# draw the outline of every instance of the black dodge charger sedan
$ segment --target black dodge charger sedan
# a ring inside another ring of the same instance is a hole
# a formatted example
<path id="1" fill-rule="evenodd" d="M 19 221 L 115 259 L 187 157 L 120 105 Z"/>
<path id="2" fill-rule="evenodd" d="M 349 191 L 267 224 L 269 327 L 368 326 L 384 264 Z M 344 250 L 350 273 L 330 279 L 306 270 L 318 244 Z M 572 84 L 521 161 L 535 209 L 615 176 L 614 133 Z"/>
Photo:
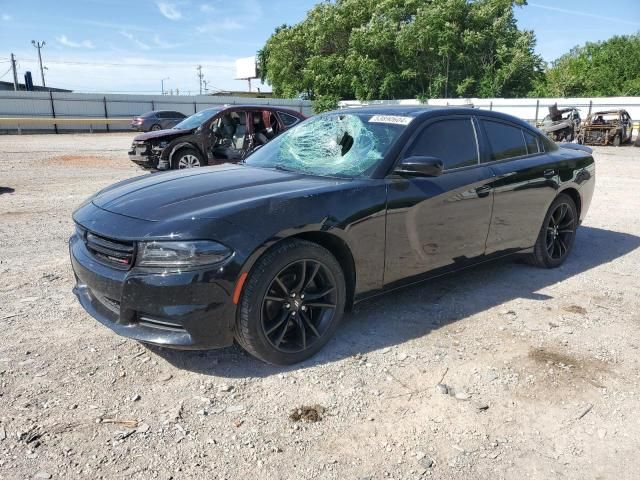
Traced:
<path id="1" fill-rule="evenodd" d="M 508 115 L 466 108 L 391 107 L 345 110 L 319 115 L 307 120 L 263 146 L 238 165 L 224 165 L 138 177 L 108 187 L 87 200 L 73 215 L 77 230 L 70 240 L 71 259 L 77 282 L 74 290 L 83 307 L 96 319 L 119 334 L 147 343 L 183 349 L 204 349 L 227 346 L 235 340 L 251 354 L 269 363 L 286 364 L 302 361 L 319 351 L 335 332 L 345 311 L 361 300 L 395 288 L 503 256 L 522 254 L 538 267 L 553 268 L 563 263 L 573 248 L 577 228 L 589 209 L 595 183 L 595 164 L 589 149 L 575 144 L 559 147 L 526 123 Z"/>

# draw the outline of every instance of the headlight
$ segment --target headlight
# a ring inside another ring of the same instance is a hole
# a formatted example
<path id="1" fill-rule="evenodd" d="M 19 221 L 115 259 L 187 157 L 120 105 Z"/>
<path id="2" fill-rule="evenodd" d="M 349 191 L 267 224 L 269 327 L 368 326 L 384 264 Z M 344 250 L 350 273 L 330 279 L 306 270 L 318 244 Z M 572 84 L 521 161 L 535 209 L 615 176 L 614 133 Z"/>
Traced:
<path id="1" fill-rule="evenodd" d="M 216 264 L 228 259 L 233 253 L 230 249 L 223 245 L 212 241 L 156 241 L 152 242 L 140 242 L 139 247 L 137 261 L 137 266 L 152 267 L 173 267 L 177 268 L 188 267 L 195 267 Z"/>

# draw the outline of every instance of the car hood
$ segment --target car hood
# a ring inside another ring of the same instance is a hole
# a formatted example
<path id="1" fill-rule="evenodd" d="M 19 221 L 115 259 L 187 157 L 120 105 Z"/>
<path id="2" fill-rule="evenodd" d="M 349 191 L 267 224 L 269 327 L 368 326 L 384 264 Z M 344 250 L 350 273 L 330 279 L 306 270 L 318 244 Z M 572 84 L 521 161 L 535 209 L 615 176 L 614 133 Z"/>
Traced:
<path id="1" fill-rule="evenodd" d="M 331 178 L 318 177 L 288 172 L 229 164 L 217 166 L 155 174 L 151 174 L 121 182 L 101 191 L 92 199 L 92 203 L 103 210 L 133 218 L 150 221 L 166 221 L 176 219 L 220 218 L 226 214 L 244 208 L 253 203 L 267 201 L 272 198 L 297 195 L 348 181 Z"/>
<path id="2" fill-rule="evenodd" d="M 134 141 L 143 141 L 155 139 L 183 136 L 192 133 L 195 129 L 186 130 L 170 129 L 161 130 L 148 132 L 138 135 L 134 139 Z"/>

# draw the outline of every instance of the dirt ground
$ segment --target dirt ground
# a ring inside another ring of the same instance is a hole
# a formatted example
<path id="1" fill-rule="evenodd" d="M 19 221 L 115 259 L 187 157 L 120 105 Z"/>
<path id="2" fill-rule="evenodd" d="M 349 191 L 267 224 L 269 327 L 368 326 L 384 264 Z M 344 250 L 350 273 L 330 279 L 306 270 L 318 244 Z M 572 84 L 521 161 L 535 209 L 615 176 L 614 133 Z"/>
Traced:
<path id="1" fill-rule="evenodd" d="M 116 335 L 86 315 L 71 292 L 73 278 L 68 259 L 67 240 L 72 232 L 71 211 L 90 194 L 118 180 L 145 174 L 125 158 L 133 134 L 0 136 L 0 477 L 4 479 L 50 478 L 349 479 L 637 479 L 640 466 L 640 147 L 596 148 L 597 190 L 586 221 L 579 231 L 573 255 L 562 268 L 546 271 L 509 261 L 484 266 L 361 304 L 346 320 L 334 339 L 318 356 L 300 365 L 284 368 L 263 365 L 236 348 L 205 352 L 179 352 L 146 347 Z"/>

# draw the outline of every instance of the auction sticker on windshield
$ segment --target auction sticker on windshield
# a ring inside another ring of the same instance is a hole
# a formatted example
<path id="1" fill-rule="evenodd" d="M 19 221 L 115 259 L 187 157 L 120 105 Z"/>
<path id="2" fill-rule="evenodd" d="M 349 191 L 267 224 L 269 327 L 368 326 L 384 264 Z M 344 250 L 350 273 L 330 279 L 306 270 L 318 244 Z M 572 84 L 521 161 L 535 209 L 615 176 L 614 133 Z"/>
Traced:
<path id="1" fill-rule="evenodd" d="M 408 125 L 413 119 L 413 117 L 398 116 L 392 115 L 373 115 L 369 121 L 369 123 L 382 123 L 391 124 Z"/>

